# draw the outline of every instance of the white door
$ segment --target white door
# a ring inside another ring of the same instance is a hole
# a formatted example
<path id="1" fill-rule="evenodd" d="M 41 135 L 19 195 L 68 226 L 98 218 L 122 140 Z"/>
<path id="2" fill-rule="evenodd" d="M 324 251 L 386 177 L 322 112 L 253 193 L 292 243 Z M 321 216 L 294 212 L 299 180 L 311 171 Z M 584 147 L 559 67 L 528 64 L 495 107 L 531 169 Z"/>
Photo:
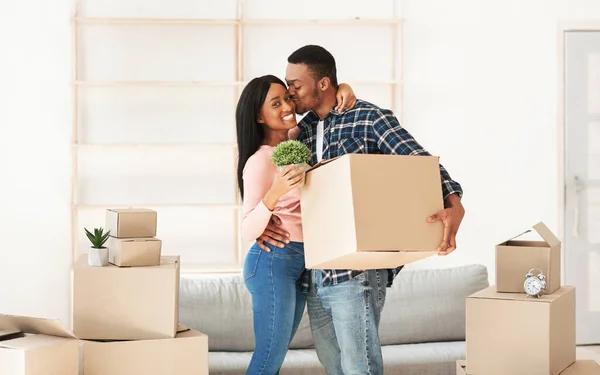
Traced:
<path id="1" fill-rule="evenodd" d="M 565 223 L 563 244 L 565 280 L 563 284 L 576 286 L 577 315 L 577 344 L 600 344 L 600 338 L 600 31 L 566 31 L 565 36 L 565 135 Z"/>

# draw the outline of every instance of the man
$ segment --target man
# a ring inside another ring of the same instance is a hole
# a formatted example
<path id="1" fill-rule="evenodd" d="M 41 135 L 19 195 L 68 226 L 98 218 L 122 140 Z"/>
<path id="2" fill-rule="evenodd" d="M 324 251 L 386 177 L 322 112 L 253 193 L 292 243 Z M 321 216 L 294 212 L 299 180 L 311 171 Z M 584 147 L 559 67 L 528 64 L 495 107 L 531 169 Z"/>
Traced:
<path id="1" fill-rule="evenodd" d="M 286 77 L 290 93 L 296 105 L 296 112 L 300 114 L 308 112 L 299 124 L 301 132 L 297 138 L 312 149 L 312 165 L 323 159 L 329 159 L 348 153 L 361 153 L 429 155 L 399 123 L 392 112 L 358 99 L 354 108 L 344 113 L 336 111 L 337 74 L 335 60 L 329 52 L 320 46 L 308 45 L 297 50 L 289 56 Z M 311 270 L 304 286 L 308 291 L 308 309 L 314 341 L 318 356 L 328 375 L 383 374 L 383 363 L 378 331 L 380 316 L 384 304 L 386 291 L 402 267 L 386 270 Z M 440 172 L 445 208 L 426 220 L 430 222 L 442 221 L 444 225 L 443 241 L 437 249 L 438 255 L 447 255 L 456 249 L 456 234 L 465 212 L 461 203 L 462 191 L 461 185 L 452 180 L 445 168 L 440 165 Z M 273 221 L 258 240 L 280 245 L 277 240 L 286 241 L 286 234 L 276 226 L 278 219 L 274 216 Z"/>

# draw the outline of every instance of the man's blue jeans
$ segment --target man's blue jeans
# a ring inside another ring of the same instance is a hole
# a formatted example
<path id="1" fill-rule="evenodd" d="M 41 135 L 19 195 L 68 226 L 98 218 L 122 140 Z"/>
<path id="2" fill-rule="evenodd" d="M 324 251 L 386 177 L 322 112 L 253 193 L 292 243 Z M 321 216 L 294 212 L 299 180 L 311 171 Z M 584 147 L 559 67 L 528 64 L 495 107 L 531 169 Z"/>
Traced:
<path id="1" fill-rule="evenodd" d="M 252 302 L 255 342 L 255 348 L 246 375 L 274 375 L 278 374 L 301 319 L 306 304 L 306 294 L 300 291 L 300 279 L 305 267 L 303 242 L 290 242 L 283 249 L 266 244 L 272 251 L 268 252 L 261 250 L 256 243 L 250 249 L 245 259 L 243 270 L 244 283 L 252 296 Z"/>
<path id="2" fill-rule="evenodd" d="M 349 280 L 336 285 L 323 286 L 321 270 L 312 270 L 310 290 L 307 298 L 308 302 L 308 310 L 314 342 L 318 357 L 328 375 L 383 375 L 383 362 L 378 330 L 381 312 L 385 302 L 387 278 L 387 270 L 368 270 Z"/>

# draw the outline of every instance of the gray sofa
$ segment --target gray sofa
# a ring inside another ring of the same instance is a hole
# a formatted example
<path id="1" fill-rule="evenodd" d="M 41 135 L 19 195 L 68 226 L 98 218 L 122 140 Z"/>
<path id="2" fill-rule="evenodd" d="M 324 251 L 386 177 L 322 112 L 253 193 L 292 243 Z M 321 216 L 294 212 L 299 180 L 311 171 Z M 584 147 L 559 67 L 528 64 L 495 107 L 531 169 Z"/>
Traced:
<path id="1" fill-rule="evenodd" d="M 458 267 L 432 270 L 403 270 L 388 291 L 380 326 L 380 335 L 385 365 L 385 374 L 420 375 L 440 375 L 455 374 L 455 360 L 465 359 L 465 297 L 489 285 L 487 269 L 481 265 L 470 265 Z M 254 344 L 251 302 L 250 296 L 245 287 L 241 276 L 200 276 L 182 275 L 180 290 L 180 321 L 187 326 L 205 333 L 209 336 L 209 363 L 211 375 L 243 375 L 250 360 Z M 313 346 L 308 317 L 305 313 L 281 371 L 281 375 L 325 375 Z"/>

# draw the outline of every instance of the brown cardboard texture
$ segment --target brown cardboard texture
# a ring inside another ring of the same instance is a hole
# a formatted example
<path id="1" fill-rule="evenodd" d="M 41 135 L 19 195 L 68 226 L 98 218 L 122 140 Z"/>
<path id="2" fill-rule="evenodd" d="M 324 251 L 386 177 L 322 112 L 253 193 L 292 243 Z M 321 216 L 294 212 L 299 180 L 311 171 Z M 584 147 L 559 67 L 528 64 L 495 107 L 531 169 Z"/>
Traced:
<path id="1" fill-rule="evenodd" d="M 104 340 L 135 340 L 173 338 L 177 330 L 179 315 L 179 295 L 180 265 L 179 256 L 162 256 L 160 266 L 136 267 L 118 267 L 110 264 L 104 267 L 88 266 L 86 256 L 81 256 L 73 267 L 73 321 L 74 333 L 81 339 Z"/>
<path id="2" fill-rule="evenodd" d="M 573 364 L 563 371 L 560 375 L 600 375 L 600 365 L 593 360 L 576 360 Z"/>
<path id="3" fill-rule="evenodd" d="M 106 214 L 106 230 L 110 230 L 110 235 L 114 237 L 121 238 L 155 237 L 157 232 L 157 212 L 153 210 L 142 208 L 128 208 L 126 209 L 107 209 Z"/>
<path id="4" fill-rule="evenodd" d="M 208 337 L 204 334 L 181 326 L 175 338 L 134 341 L 119 341 L 105 342 L 83 341 L 83 369 L 85 375 L 130 375 L 134 374 L 155 375 L 205 375 L 209 375 L 208 356 Z"/>
<path id="5" fill-rule="evenodd" d="M 577 360 L 559 375 L 600 375 L 600 365 L 596 362 L 592 360 Z M 467 375 L 466 368 L 466 360 L 459 360 L 455 362 L 457 363 L 456 374 L 459 375 Z"/>
<path id="6" fill-rule="evenodd" d="M 152 266 L 156 266 L 160 264 L 160 260 L 162 247 L 162 240 L 153 237 L 149 238 L 116 238 L 111 236 L 107 242 L 107 246 L 109 250 L 109 262 L 115 265 L 123 267 L 127 266 L 131 267 Z"/>
<path id="7" fill-rule="evenodd" d="M 561 241 L 541 222 L 532 227 L 539 235 L 543 241 L 532 241 L 518 240 L 518 238 L 529 232 L 529 230 L 515 237 L 496 246 L 496 283 L 498 292 L 524 293 L 524 286 L 525 276 L 530 269 L 536 268 L 542 271 L 546 277 L 547 289 L 546 293 L 550 294 L 557 290 L 561 287 Z"/>
<path id="8" fill-rule="evenodd" d="M 21 375 L 79 375 L 79 340 L 57 320 L 0 314 L 0 374 Z"/>
<path id="9" fill-rule="evenodd" d="M 495 286 L 491 286 L 469 296 L 466 300 L 466 349 L 467 373 L 475 375 L 557 375 L 575 361 L 575 288 L 571 286 L 564 286 L 551 295 L 545 295 L 538 299 L 515 293 L 498 293 Z"/>
<path id="10" fill-rule="evenodd" d="M 301 203 L 306 267 L 314 269 L 365 269 L 392 268 L 432 256 L 442 240 L 443 226 L 441 222 L 429 223 L 425 221 L 427 217 L 443 209 L 443 202 L 438 157 L 370 154 L 347 154 L 316 165 L 306 172 L 306 183 L 301 192 Z"/>

